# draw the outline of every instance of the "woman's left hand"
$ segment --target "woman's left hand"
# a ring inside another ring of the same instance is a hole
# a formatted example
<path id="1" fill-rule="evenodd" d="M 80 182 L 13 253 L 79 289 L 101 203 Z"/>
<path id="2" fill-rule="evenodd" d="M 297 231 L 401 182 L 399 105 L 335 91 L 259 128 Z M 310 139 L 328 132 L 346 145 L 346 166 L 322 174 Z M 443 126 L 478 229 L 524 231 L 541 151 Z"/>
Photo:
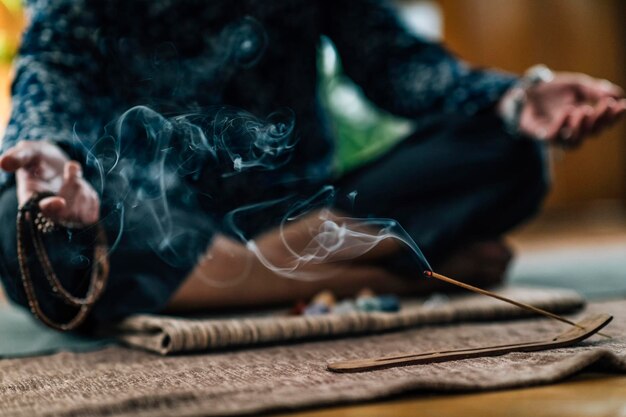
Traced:
<path id="1" fill-rule="evenodd" d="M 520 132 L 532 137 L 560 144 L 569 148 L 579 146 L 586 138 L 597 133 L 616 122 L 626 111 L 626 100 L 622 89 L 609 81 L 596 79 L 586 75 L 577 73 L 556 73 L 551 81 L 538 84 L 529 88 L 526 92 L 526 101 L 521 114 L 519 128 Z"/>

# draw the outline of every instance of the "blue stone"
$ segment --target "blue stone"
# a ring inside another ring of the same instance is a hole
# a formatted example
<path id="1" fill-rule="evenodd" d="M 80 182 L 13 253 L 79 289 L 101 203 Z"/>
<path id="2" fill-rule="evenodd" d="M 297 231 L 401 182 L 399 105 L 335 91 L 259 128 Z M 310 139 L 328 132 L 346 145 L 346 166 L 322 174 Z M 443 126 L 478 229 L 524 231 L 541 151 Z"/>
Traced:
<path id="1" fill-rule="evenodd" d="M 356 300 L 356 305 L 358 310 L 367 312 L 380 311 L 380 303 L 377 297 L 361 297 Z"/>
<path id="2" fill-rule="evenodd" d="M 304 311 L 304 315 L 314 316 L 317 315 L 321 315 L 329 313 L 329 307 L 325 304 L 314 303 L 306 307 Z"/>
<path id="3" fill-rule="evenodd" d="M 380 311 L 389 312 L 396 312 L 400 310 L 400 303 L 398 297 L 391 295 L 382 295 L 377 297 L 379 301 L 380 305 Z"/>

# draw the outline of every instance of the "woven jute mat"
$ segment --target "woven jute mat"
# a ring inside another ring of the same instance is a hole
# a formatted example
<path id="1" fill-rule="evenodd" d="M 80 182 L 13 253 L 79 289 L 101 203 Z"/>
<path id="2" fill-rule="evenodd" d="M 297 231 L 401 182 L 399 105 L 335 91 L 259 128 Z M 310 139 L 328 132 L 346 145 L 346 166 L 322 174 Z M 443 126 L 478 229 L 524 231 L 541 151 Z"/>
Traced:
<path id="1" fill-rule="evenodd" d="M 0 413 L 3 417 L 34 416 L 65 417 L 196 416 L 237 415 L 369 400 L 407 392 L 434 391 L 445 392 L 515 387 L 553 382 L 584 370 L 626 372 L 626 300 L 587 305 L 586 309 L 571 317 L 575 319 L 582 315 L 601 312 L 614 315 L 616 319 L 604 330 L 614 338 L 606 339 L 596 336 L 573 347 L 530 353 L 513 353 L 498 357 L 470 359 L 444 363 L 396 368 L 357 374 L 334 374 L 325 369 L 329 361 L 413 352 L 500 344 L 542 339 L 566 329 L 568 325 L 539 318 L 426 326 L 372 335 L 194 354 L 163 356 L 141 350 L 116 347 L 89 353 L 60 353 L 52 356 L 0 361 Z"/>
<path id="2" fill-rule="evenodd" d="M 161 354 L 214 350 L 218 349 L 320 338 L 327 338 L 400 329 L 426 325 L 520 317 L 529 314 L 524 310 L 488 297 L 472 295 L 456 296 L 444 301 L 414 299 L 403 300 L 401 312 L 393 313 L 357 312 L 340 315 L 331 314 L 316 316 L 290 316 L 284 311 L 267 312 L 261 315 L 244 315 L 220 317 L 188 318 L 143 315 L 133 316 L 116 327 L 113 335 L 126 344 Z M 577 293 L 564 289 L 505 288 L 499 292 L 503 295 L 558 313 L 571 311 L 582 306 L 584 301 Z"/>

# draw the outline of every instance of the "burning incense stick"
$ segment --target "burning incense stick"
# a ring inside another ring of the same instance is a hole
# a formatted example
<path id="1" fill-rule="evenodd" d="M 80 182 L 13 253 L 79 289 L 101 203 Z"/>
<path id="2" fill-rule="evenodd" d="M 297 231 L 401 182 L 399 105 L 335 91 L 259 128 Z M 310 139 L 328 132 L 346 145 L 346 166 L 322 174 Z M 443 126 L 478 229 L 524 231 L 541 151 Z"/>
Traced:
<path id="1" fill-rule="evenodd" d="M 512 304 L 516 306 L 565 323 L 578 328 L 585 330 L 582 326 L 566 318 L 561 316 L 525 303 L 519 302 L 497 294 L 453 279 L 432 271 L 427 270 L 423 273 L 428 277 L 432 277 L 480 294 L 484 295 Z M 597 334 L 610 339 L 610 336 L 598 332 Z"/>

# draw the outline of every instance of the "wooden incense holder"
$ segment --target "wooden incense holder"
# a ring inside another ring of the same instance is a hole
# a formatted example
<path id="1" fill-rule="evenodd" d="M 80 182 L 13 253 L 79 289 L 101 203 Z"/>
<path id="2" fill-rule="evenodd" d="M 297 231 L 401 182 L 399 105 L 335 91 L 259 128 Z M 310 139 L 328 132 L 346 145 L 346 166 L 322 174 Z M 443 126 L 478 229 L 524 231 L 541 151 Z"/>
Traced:
<path id="1" fill-rule="evenodd" d="M 584 319 L 568 330 L 549 340 L 502 345 L 477 348 L 469 348 L 454 350 L 446 350 L 423 353 L 397 355 L 384 357 L 336 362 L 328 364 L 328 370 L 343 373 L 369 371 L 401 366 L 426 364 L 459 360 L 464 359 L 502 355 L 513 352 L 523 352 L 538 351 L 569 346 L 586 339 L 595 334 L 612 320 L 612 316 L 605 314 L 599 314 Z"/>
<path id="2" fill-rule="evenodd" d="M 440 280 L 474 292 L 483 295 L 497 299 L 524 309 L 562 322 L 582 329 L 579 324 L 573 322 L 566 318 L 543 309 L 502 296 L 496 293 L 479 288 L 445 276 L 429 270 L 424 271 L 424 275 L 428 277 L 435 278 Z M 611 336 L 598 332 L 598 335 L 610 339 Z"/>

